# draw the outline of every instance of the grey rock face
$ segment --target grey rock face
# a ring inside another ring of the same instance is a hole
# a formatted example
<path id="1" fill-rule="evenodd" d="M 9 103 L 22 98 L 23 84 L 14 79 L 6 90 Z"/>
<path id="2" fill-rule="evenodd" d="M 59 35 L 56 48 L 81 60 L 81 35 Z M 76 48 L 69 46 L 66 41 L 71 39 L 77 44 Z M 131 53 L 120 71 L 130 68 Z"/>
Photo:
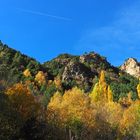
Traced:
<path id="1" fill-rule="evenodd" d="M 62 81 L 76 80 L 79 84 L 80 83 L 87 81 L 92 81 L 93 77 L 95 76 L 93 72 L 91 72 L 91 70 L 86 67 L 81 63 L 77 62 L 76 63 L 71 61 L 72 62 L 69 62 L 65 68 L 63 73 L 62 76 Z"/>

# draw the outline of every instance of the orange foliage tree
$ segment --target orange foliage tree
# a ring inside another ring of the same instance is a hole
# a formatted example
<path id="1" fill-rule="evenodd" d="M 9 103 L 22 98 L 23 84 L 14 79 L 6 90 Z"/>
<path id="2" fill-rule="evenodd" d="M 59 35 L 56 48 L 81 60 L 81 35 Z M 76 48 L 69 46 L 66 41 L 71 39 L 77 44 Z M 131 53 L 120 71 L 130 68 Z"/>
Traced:
<path id="1" fill-rule="evenodd" d="M 38 115 L 40 108 L 40 107 L 39 103 L 36 102 L 34 97 L 31 93 L 27 86 L 23 84 L 19 83 L 18 83 L 7 89 L 6 94 L 8 95 L 9 99 L 11 102 L 16 111 L 17 111 L 22 115 L 25 120 L 26 120 L 32 117 L 36 117 Z"/>

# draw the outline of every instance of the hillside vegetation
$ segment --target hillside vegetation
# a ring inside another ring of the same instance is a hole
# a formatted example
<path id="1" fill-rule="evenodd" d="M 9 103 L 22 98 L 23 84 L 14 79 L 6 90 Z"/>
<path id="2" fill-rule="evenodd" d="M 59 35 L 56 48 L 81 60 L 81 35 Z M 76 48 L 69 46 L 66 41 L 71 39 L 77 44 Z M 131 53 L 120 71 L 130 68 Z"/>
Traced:
<path id="1" fill-rule="evenodd" d="M 105 57 L 99 55 L 94 52 L 80 56 L 75 56 L 68 54 L 63 54 L 52 60 L 41 64 L 34 59 L 20 53 L 4 44 L 0 43 L 0 140 L 136 140 L 140 139 L 140 83 L 138 79 L 115 67 L 110 64 Z"/>

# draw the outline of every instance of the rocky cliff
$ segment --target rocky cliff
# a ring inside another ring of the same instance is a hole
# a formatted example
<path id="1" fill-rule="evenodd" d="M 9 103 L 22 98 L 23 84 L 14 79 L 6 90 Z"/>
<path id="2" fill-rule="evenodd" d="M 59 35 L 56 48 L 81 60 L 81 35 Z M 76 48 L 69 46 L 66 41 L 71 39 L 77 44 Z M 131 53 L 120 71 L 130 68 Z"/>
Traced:
<path id="1" fill-rule="evenodd" d="M 134 58 L 130 58 L 126 60 L 124 64 L 119 68 L 124 71 L 137 78 L 140 78 L 140 63 Z"/>

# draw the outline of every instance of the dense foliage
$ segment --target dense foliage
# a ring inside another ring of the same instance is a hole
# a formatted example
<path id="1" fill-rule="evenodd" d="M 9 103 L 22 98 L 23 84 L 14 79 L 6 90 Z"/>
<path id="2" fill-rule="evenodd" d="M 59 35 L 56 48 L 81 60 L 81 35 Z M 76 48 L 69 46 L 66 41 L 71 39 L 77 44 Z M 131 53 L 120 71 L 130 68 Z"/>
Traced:
<path id="1" fill-rule="evenodd" d="M 139 125 L 140 115 L 140 103 L 139 96 L 140 92 L 139 90 L 140 84 L 137 85 L 137 100 L 132 100 L 132 93 L 128 93 L 126 97 L 119 98 L 118 102 L 115 101 L 113 97 L 113 93 L 110 86 L 107 83 L 105 79 L 105 72 L 101 71 L 100 75 L 99 80 L 95 85 L 90 93 L 85 93 L 81 90 L 76 87 L 66 91 L 61 91 L 62 84 L 60 79 L 58 78 L 53 81 L 48 81 L 43 78 L 45 77 L 44 73 L 39 71 L 34 78 L 28 78 L 31 77 L 30 73 L 27 69 L 23 74 L 28 79 L 24 82 L 15 84 L 5 90 L 5 92 L 0 94 L 0 105 L 1 109 L 0 116 L 1 125 L 0 130 L 0 139 L 5 140 L 10 140 L 17 139 L 26 140 L 30 139 L 37 140 L 41 139 L 48 140 L 110 140 L 114 139 L 119 140 L 136 140 L 140 138 L 140 129 Z M 54 87 L 51 87 L 53 83 Z"/>
<path id="2" fill-rule="evenodd" d="M 139 80 L 129 75 L 110 65 L 106 60 L 107 59 L 94 53 L 86 54 L 82 57 L 76 56 L 72 56 L 67 54 L 61 55 L 55 59 L 42 65 L 35 60 L 24 55 L 0 43 L 0 118 L 0 140 L 136 140 L 140 139 L 140 84 Z M 72 73 L 75 77 L 70 77 L 71 81 L 65 79 L 68 68 L 70 72 L 72 67 Z M 78 78 L 74 78 L 79 75 L 75 75 L 75 69 L 77 73 L 81 75 L 80 80 L 83 78 L 84 84 L 82 85 Z M 71 64 L 67 68 L 66 66 L 67 62 Z M 90 75 L 89 70 L 94 75 Z M 88 79 L 89 76 L 94 77 Z"/>

